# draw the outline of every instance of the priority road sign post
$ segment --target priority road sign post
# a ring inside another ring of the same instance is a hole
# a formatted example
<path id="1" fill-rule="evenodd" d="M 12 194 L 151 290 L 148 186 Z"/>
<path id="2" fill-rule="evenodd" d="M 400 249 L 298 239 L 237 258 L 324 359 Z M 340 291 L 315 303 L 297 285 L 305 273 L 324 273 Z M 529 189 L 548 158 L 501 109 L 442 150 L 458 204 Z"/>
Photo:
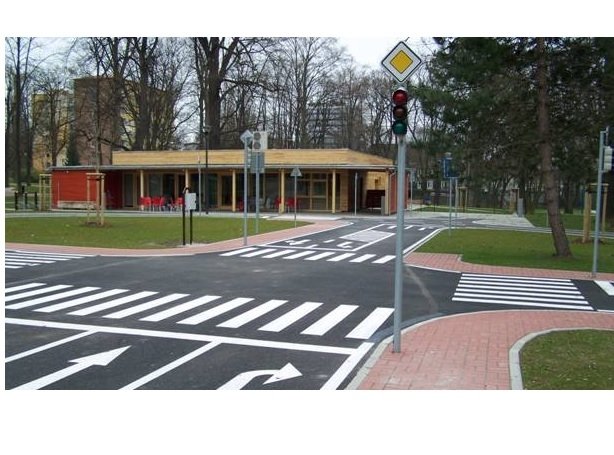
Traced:
<path id="1" fill-rule="evenodd" d="M 296 222 L 297 214 L 297 178 L 302 176 L 300 170 L 297 165 L 292 171 L 291 175 L 294 179 L 294 225 L 296 228 L 297 224 L 297 220 Z"/>
<path id="2" fill-rule="evenodd" d="M 393 121 L 392 132 L 396 135 L 398 148 L 397 153 L 397 215 L 395 271 L 395 285 L 393 333 L 393 352 L 400 353 L 400 329 L 402 317 L 403 288 L 402 284 L 403 272 L 403 241 L 405 206 L 405 177 L 406 137 L 407 129 L 395 126 L 400 122 L 396 122 L 397 112 L 393 110 Z M 406 43 L 401 41 L 395 46 L 381 62 L 382 66 L 398 81 L 402 83 L 419 67 L 422 61 L 409 47 Z M 395 96 L 406 91 L 402 88 L 396 90 L 393 96 L 393 103 L 403 105 L 395 100 Z M 399 109 L 395 105 L 393 109 Z"/>
<path id="3" fill-rule="evenodd" d="M 244 145 L 244 188 L 243 201 L 244 221 L 243 225 L 244 237 L 244 246 L 247 245 L 247 194 L 248 186 L 247 188 L 248 168 L 248 158 L 249 146 L 251 145 L 253 138 L 253 134 L 250 130 L 246 130 L 241 134 L 240 139 Z"/>

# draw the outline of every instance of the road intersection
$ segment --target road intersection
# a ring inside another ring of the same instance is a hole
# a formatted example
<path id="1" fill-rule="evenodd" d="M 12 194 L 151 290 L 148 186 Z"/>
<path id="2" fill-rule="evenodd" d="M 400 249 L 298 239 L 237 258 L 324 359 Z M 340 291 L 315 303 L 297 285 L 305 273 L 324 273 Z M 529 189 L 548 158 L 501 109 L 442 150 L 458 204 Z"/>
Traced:
<path id="1" fill-rule="evenodd" d="M 334 389 L 346 387 L 376 344 L 391 334 L 392 316 L 395 224 L 371 219 L 356 219 L 337 228 L 292 238 L 282 238 L 220 252 L 165 257 L 147 256 L 134 257 L 83 255 L 51 261 L 38 259 L 35 245 L 27 251 L 5 251 L 6 388 L 93 389 L 229 389 L 233 388 L 278 389 Z M 524 308 L 554 308 L 593 311 L 610 297 L 596 283 L 462 274 L 407 267 L 404 276 L 404 327 L 437 316 L 495 309 Z M 412 219 L 404 228 L 405 252 L 446 226 L 435 221 Z M 16 269 L 8 267 L 18 253 L 36 262 Z"/>

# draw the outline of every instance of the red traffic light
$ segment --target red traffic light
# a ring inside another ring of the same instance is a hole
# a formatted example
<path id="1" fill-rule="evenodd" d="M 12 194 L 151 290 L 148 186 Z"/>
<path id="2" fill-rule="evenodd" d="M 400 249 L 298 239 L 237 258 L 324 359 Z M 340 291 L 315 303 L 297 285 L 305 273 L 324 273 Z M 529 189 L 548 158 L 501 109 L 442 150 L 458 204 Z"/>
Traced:
<path id="1" fill-rule="evenodd" d="M 399 89 L 395 90 L 392 96 L 392 100 L 395 105 L 403 105 L 407 104 L 408 100 L 408 93 L 405 89 L 401 88 L 397 88 Z"/>

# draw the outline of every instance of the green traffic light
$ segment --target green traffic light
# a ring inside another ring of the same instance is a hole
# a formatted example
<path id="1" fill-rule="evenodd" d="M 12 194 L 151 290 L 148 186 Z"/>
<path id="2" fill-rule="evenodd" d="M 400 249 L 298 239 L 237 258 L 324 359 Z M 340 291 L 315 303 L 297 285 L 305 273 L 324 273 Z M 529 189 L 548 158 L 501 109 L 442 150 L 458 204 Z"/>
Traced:
<path id="1" fill-rule="evenodd" d="M 393 123 L 392 127 L 392 131 L 395 135 L 399 136 L 403 136 L 407 134 L 408 128 L 407 124 L 403 121 L 398 120 Z"/>

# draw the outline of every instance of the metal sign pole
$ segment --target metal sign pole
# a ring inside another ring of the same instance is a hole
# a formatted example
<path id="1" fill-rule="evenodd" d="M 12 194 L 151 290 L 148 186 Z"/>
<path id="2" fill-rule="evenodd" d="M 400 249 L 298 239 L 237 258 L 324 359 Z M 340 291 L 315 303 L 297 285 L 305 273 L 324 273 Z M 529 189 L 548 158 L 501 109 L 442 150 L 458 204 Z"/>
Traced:
<path id="1" fill-rule="evenodd" d="M 600 230 L 600 209 L 601 203 L 603 164 L 605 140 L 606 131 L 600 131 L 599 146 L 599 151 L 597 193 L 595 216 L 595 230 L 594 237 L 593 256 L 592 271 L 591 275 L 594 279 L 597 273 L 598 249 Z"/>
<path id="2" fill-rule="evenodd" d="M 256 187 L 255 192 L 255 208 L 256 212 L 255 229 L 255 233 L 258 234 L 259 232 L 259 215 L 260 193 L 260 157 L 261 152 L 253 152 L 256 156 L 255 163 L 256 161 L 256 174 L 255 183 Z"/>
<path id="3" fill-rule="evenodd" d="M 246 140 L 244 147 L 244 179 L 243 210 L 243 234 L 244 239 L 243 244 L 247 246 L 247 195 L 248 187 L 247 183 L 248 175 L 248 163 L 247 165 L 248 157 L 248 144 Z"/>
<path id="4" fill-rule="evenodd" d="M 398 137 L 398 156 L 397 161 L 398 165 L 397 178 L 397 207 L 396 246 L 395 269 L 395 282 L 393 328 L 393 352 L 397 353 L 400 352 L 400 329 L 402 317 L 403 289 L 403 244 L 404 222 L 405 181 L 405 168 L 406 144 L 405 137 Z"/>

